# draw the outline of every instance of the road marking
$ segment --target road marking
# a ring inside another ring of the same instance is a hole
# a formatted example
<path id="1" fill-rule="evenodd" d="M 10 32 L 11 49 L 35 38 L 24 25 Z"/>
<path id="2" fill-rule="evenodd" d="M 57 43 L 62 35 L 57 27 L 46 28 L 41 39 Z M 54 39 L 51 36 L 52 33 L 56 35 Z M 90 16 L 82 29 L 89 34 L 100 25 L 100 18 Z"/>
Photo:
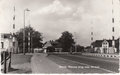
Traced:
<path id="1" fill-rule="evenodd" d="M 116 73 L 116 72 L 109 70 L 102 68 L 97 68 L 99 69 L 112 73 Z"/>
<path id="2" fill-rule="evenodd" d="M 57 56 L 58 57 L 61 59 L 71 61 L 71 62 L 79 64 L 88 66 L 92 66 L 93 65 L 84 64 L 86 63 L 81 63 L 77 61 L 72 61 L 74 60 L 67 59 Z M 116 73 L 116 72 L 109 70 L 102 68 L 97 68 L 111 73 Z"/>

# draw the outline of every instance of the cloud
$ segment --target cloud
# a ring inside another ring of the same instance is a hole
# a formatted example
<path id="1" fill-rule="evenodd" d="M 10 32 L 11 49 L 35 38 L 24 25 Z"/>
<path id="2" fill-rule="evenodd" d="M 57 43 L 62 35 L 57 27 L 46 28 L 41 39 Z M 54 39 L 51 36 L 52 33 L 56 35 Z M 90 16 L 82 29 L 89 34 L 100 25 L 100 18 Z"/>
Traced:
<path id="1" fill-rule="evenodd" d="M 94 34 L 96 39 L 109 38 L 111 38 L 111 33 L 112 33 L 111 29 L 112 25 L 111 20 L 112 15 L 111 12 L 111 0 L 0 0 L 0 23 L 1 27 L 0 32 L 3 31 L 1 32 L 11 31 L 8 29 L 12 29 L 12 25 L 13 23 L 12 19 L 13 15 L 13 9 L 14 3 L 16 6 L 16 29 L 19 28 L 23 27 L 23 11 L 25 8 L 29 8 L 31 10 L 30 14 L 31 16 L 30 20 L 31 22 L 31 26 L 42 33 L 43 33 L 44 39 L 44 41 L 54 39 L 56 39 L 61 36 L 61 32 L 65 31 L 67 30 L 71 32 L 71 33 L 76 32 L 78 36 L 77 42 L 81 44 L 82 45 L 89 45 L 90 43 L 90 37 L 91 27 L 93 27 Z M 116 33 L 118 30 L 119 32 L 115 35 L 119 35 L 117 34 L 120 33 L 119 28 L 120 28 L 119 23 L 119 21 L 114 21 L 118 23 L 115 23 L 115 30 L 117 29 Z M 119 14 L 119 8 L 114 11 L 118 13 L 114 13 L 116 14 Z M 27 22 L 27 18 L 26 19 L 26 26 L 28 21 Z M 116 16 L 117 18 L 120 16 Z M 93 24 L 90 23 L 93 22 Z M 117 7 L 116 5 L 115 7 Z M 27 17 L 27 14 L 26 16 Z"/>
<path id="2" fill-rule="evenodd" d="M 53 3 L 47 6 L 42 8 L 41 10 L 40 8 L 39 14 L 51 14 L 64 15 L 68 13 L 73 9 L 69 8 L 71 7 L 65 6 L 58 0 L 54 0 Z"/>
<path id="3" fill-rule="evenodd" d="M 84 13 L 84 8 L 82 7 L 78 7 L 75 13 L 73 13 L 73 16 L 82 16 L 80 15 Z"/>

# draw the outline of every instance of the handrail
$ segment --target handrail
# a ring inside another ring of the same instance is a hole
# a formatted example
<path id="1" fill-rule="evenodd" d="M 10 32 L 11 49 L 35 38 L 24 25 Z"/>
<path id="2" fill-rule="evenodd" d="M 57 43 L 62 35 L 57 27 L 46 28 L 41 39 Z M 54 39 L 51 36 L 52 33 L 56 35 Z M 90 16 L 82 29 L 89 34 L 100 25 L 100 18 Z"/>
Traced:
<path id="1" fill-rule="evenodd" d="M 1 64 L 2 66 L 2 63 L 4 67 L 2 68 L 4 68 L 3 71 L 5 73 L 7 73 L 9 68 L 11 67 L 11 52 L 5 51 L 3 51 Z M 7 63 L 10 58 L 10 61 L 8 65 L 9 65 L 7 68 Z"/>
<path id="2" fill-rule="evenodd" d="M 10 59 L 10 52 L 9 54 L 6 58 L 6 60 Z M 4 61 L 3 59 L 1 62 L 1 66 L 4 62 Z"/>
<path id="3" fill-rule="evenodd" d="M 4 62 L 3 60 L 1 63 L 1 66 Z"/>

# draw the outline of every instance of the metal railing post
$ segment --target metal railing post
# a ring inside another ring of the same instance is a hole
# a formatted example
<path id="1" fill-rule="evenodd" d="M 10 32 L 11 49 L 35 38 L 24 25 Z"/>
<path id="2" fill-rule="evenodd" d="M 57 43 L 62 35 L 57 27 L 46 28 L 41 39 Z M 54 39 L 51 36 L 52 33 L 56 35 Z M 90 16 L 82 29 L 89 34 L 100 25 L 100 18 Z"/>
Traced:
<path id="1" fill-rule="evenodd" d="M 11 68 L 11 51 L 10 53 L 10 57 L 8 58 L 10 58 L 9 69 Z"/>
<path id="2" fill-rule="evenodd" d="M 6 52 L 4 52 L 4 73 L 6 73 Z"/>

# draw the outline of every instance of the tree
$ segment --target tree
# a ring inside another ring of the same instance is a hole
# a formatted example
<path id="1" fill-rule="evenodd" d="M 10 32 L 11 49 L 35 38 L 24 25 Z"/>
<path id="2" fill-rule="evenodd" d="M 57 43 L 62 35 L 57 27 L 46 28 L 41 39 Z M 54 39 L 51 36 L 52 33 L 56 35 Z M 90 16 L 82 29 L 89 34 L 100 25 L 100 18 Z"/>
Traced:
<path id="1" fill-rule="evenodd" d="M 57 40 L 60 44 L 61 42 L 62 47 L 64 52 L 69 52 L 71 47 L 74 45 L 72 44 L 75 44 L 73 37 L 72 39 L 73 35 L 67 31 L 66 31 L 64 32 L 63 32 L 61 37 Z"/>
<path id="2" fill-rule="evenodd" d="M 77 49 L 77 52 L 84 52 L 84 46 L 76 45 Z"/>
<path id="3" fill-rule="evenodd" d="M 42 42 L 41 44 L 42 38 L 42 36 L 40 32 L 36 31 L 31 27 L 25 27 L 25 49 L 27 53 L 28 49 L 28 33 L 30 33 L 30 34 L 31 39 L 30 37 L 31 41 L 32 48 L 38 48 L 42 47 Z M 23 33 L 24 29 L 23 28 L 21 29 L 17 32 L 16 31 L 16 36 L 18 41 L 18 45 L 20 52 L 23 52 Z"/>

